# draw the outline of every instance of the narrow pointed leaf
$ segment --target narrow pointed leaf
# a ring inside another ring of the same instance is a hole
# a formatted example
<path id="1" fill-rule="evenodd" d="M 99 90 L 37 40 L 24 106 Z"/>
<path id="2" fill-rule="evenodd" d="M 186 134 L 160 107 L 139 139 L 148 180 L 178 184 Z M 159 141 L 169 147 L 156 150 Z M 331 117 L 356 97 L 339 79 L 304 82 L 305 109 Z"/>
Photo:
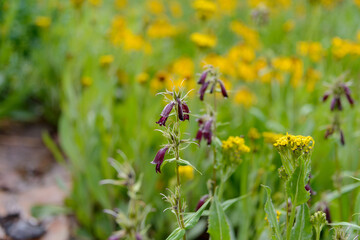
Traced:
<path id="1" fill-rule="evenodd" d="M 215 196 L 212 201 L 209 214 L 209 220 L 208 233 L 210 234 L 211 238 L 211 239 L 222 240 L 230 240 L 230 229 L 223 209 L 221 204 L 216 196 Z"/>
<path id="2" fill-rule="evenodd" d="M 273 233 L 273 237 L 271 238 L 278 240 L 282 240 L 282 237 L 281 237 L 279 224 L 277 220 L 277 217 L 276 212 L 271 199 L 271 191 L 270 187 L 263 185 L 261 186 L 264 187 L 267 193 L 267 199 L 265 205 L 265 211 L 267 215 L 267 218 Z"/>
<path id="3" fill-rule="evenodd" d="M 211 198 L 209 198 L 201 207 L 198 211 L 195 212 L 188 215 L 186 220 L 185 221 L 185 229 L 188 229 L 186 230 L 193 228 L 198 222 L 204 211 L 211 200 Z"/>
<path id="4" fill-rule="evenodd" d="M 177 240 L 182 239 L 186 232 L 185 229 L 182 229 L 178 228 L 176 229 L 168 236 L 166 240 Z"/>
<path id="5" fill-rule="evenodd" d="M 297 213 L 295 226 L 292 228 L 291 233 L 291 239 L 294 240 L 311 240 L 312 238 L 312 226 L 310 222 L 310 213 L 308 205 L 306 203 L 301 205 Z"/>

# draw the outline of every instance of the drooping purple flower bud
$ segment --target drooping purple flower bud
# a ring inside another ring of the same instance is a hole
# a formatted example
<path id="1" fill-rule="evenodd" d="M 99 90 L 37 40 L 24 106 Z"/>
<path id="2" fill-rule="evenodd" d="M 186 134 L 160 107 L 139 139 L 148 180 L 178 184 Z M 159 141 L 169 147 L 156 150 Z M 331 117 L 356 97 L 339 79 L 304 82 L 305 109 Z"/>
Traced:
<path id="1" fill-rule="evenodd" d="M 196 207 L 195 211 L 196 211 L 201 208 L 202 205 L 206 202 L 209 197 L 209 195 L 207 194 L 203 196 L 202 196 L 199 201 Z"/>
<path id="2" fill-rule="evenodd" d="M 340 129 L 340 141 L 343 146 L 345 145 L 345 139 L 343 131 Z"/>
<path id="3" fill-rule="evenodd" d="M 327 205 L 326 203 L 323 209 L 324 214 L 325 212 L 327 222 L 330 223 L 332 222 L 331 219 L 330 211 L 328 206 Z"/>
<path id="4" fill-rule="evenodd" d="M 167 146 L 163 148 L 158 151 L 154 159 L 151 163 L 152 164 L 156 164 L 156 169 L 155 167 L 156 173 L 161 173 L 160 167 L 161 169 L 161 164 L 163 163 L 164 159 L 166 153 L 169 148 L 168 146 Z"/>
<path id="5" fill-rule="evenodd" d="M 202 129 L 199 129 L 196 135 L 195 140 L 199 141 L 197 142 L 200 143 L 203 135 Z"/>
<path id="6" fill-rule="evenodd" d="M 212 141 L 212 124 L 213 120 L 211 117 L 211 119 L 206 122 L 205 122 L 202 133 L 203 133 L 203 138 L 207 140 L 207 144 L 210 145 Z"/>
<path id="7" fill-rule="evenodd" d="M 200 84 L 204 84 L 208 73 L 207 69 L 206 71 L 203 72 L 200 77 L 197 83 Z"/>
<path id="8" fill-rule="evenodd" d="M 223 97 L 228 98 L 228 95 L 224 84 L 220 79 L 219 81 L 219 85 L 220 83 L 221 90 Z"/>
<path id="9" fill-rule="evenodd" d="M 339 111 L 342 111 L 342 105 L 340 97 L 335 98 L 338 99 L 336 101 L 336 105 Z"/>
<path id="10" fill-rule="evenodd" d="M 330 92 L 325 92 L 325 93 L 322 98 L 322 101 L 325 102 L 328 98 L 330 96 Z"/>
<path id="11" fill-rule="evenodd" d="M 337 104 L 337 98 L 339 97 L 333 97 L 331 102 L 330 109 L 332 112 L 334 110 Z"/>
<path id="12" fill-rule="evenodd" d="M 204 99 L 204 95 L 208 86 L 210 82 L 208 81 L 204 83 L 201 87 L 199 91 L 200 96 L 200 100 L 203 101 Z"/>
<path id="13" fill-rule="evenodd" d="M 171 112 L 175 104 L 174 102 L 170 102 L 170 103 L 166 105 L 160 115 L 161 117 L 158 122 L 155 122 L 161 126 L 165 126 L 165 124 L 169 115 Z"/>
<path id="14" fill-rule="evenodd" d="M 190 112 L 189 108 L 187 104 L 183 102 L 181 106 L 182 108 L 182 110 L 184 114 L 184 120 L 189 120 L 189 114 L 187 113 L 191 113 Z"/>
<path id="15" fill-rule="evenodd" d="M 176 99 L 177 103 L 178 116 L 180 121 L 184 121 L 185 120 L 183 112 L 182 105 L 180 98 L 178 98 Z"/>

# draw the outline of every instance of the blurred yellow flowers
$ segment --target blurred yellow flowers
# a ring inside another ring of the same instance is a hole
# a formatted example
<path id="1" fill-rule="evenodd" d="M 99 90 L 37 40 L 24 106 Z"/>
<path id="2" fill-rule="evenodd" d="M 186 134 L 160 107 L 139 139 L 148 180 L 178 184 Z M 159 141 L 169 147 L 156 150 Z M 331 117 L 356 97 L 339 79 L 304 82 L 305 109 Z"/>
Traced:
<path id="1" fill-rule="evenodd" d="M 36 17 L 35 21 L 35 25 L 42 28 L 48 28 L 51 24 L 51 19 L 49 17 L 43 16 L 40 16 Z"/>
<path id="2" fill-rule="evenodd" d="M 192 41 L 198 46 L 202 48 L 213 48 L 216 44 L 217 41 L 215 36 L 206 34 L 198 33 L 192 33 L 190 37 L 191 41 Z"/>

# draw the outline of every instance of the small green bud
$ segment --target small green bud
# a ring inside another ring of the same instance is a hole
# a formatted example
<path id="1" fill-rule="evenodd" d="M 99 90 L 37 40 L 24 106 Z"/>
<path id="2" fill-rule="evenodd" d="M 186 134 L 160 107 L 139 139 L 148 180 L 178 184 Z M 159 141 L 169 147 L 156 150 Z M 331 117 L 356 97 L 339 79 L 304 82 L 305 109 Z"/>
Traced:
<path id="1" fill-rule="evenodd" d="M 312 215 L 310 219 L 311 223 L 315 226 L 316 225 L 322 226 L 320 225 L 326 225 L 328 223 L 326 219 L 326 215 L 325 213 L 321 211 L 318 211 Z"/>

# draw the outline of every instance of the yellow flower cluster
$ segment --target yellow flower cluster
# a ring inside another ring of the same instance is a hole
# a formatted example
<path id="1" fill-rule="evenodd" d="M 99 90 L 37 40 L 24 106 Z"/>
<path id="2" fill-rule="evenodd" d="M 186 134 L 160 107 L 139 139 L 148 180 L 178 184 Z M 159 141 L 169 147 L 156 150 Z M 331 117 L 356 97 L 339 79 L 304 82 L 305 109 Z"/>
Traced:
<path id="1" fill-rule="evenodd" d="M 162 38 L 171 37 L 177 34 L 177 29 L 172 25 L 164 18 L 154 21 L 152 24 L 150 24 L 147 30 L 147 35 L 151 38 Z"/>
<path id="2" fill-rule="evenodd" d="M 236 34 L 242 37 L 246 44 L 247 44 L 255 48 L 259 47 L 259 37 L 258 32 L 242 23 L 242 22 L 237 21 L 233 21 L 230 25 L 231 30 Z"/>
<path id="3" fill-rule="evenodd" d="M 254 105 L 257 100 L 256 95 L 249 90 L 248 88 L 244 87 L 242 87 L 235 93 L 234 102 L 243 106 L 248 109 L 249 108 L 253 105 Z"/>
<path id="4" fill-rule="evenodd" d="M 107 55 L 104 55 L 100 57 L 99 61 L 100 65 L 104 67 L 110 65 L 114 60 L 114 59 L 113 55 L 109 55 L 111 54 Z"/>
<path id="5" fill-rule="evenodd" d="M 206 34 L 204 34 L 196 32 L 196 33 L 191 34 L 190 38 L 192 42 L 194 42 L 198 47 L 205 48 L 213 48 L 216 44 L 217 41 L 215 36 Z"/>
<path id="6" fill-rule="evenodd" d="M 150 53 L 151 51 L 151 45 L 145 41 L 143 37 L 139 35 L 135 34 L 128 28 L 127 28 L 125 19 L 121 16 L 117 16 L 112 20 L 112 25 L 109 32 L 109 35 L 111 43 L 116 46 L 122 46 L 125 51 L 143 51 L 146 53 Z"/>
<path id="7" fill-rule="evenodd" d="M 249 147 L 245 145 L 245 141 L 244 138 L 238 137 L 234 137 L 232 136 L 227 139 L 228 140 L 222 141 L 222 147 L 224 152 L 230 153 L 234 154 L 234 156 L 239 158 L 241 154 L 250 152 L 250 148 Z"/>
<path id="8" fill-rule="evenodd" d="M 272 144 L 276 143 L 277 140 L 284 136 L 283 134 L 270 132 L 263 132 L 262 135 L 264 139 L 265 143 L 269 143 Z"/>
<path id="9" fill-rule="evenodd" d="M 358 43 L 347 40 L 342 39 L 338 37 L 336 37 L 332 39 L 332 53 L 335 57 L 340 58 L 342 58 L 346 56 L 347 55 L 360 55 L 360 43 Z"/>
<path id="10" fill-rule="evenodd" d="M 211 1 L 207 0 L 195 0 L 193 4 L 193 7 L 196 11 L 199 18 L 205 20 L 210 18 L 215 14 L 217 7 L 215 3 Z"/>
<path id="11" fill-rule="evenodd" d="M 297 49 L 298 53 L 302 56 L 307 56 L 314 62 L 319 62 L 324 54 L 322 46 L 320 42 L 311 42 L 299 41 L 297 45 Z"/>
<path id="12" fill-rule="evenodd" d="M 289 148 L 293 151 L 301 151 L 305 153 L 307 153 L 311 151 L 314 146 L 315 142 L 311 136 L 303 136 L 299 135 L 295 136 L 296 135 L 289 135 L 287 132 L 286 136 L 284 136 L 278 139 L 274 145 L 275 147 L 280 148 Z"/>

